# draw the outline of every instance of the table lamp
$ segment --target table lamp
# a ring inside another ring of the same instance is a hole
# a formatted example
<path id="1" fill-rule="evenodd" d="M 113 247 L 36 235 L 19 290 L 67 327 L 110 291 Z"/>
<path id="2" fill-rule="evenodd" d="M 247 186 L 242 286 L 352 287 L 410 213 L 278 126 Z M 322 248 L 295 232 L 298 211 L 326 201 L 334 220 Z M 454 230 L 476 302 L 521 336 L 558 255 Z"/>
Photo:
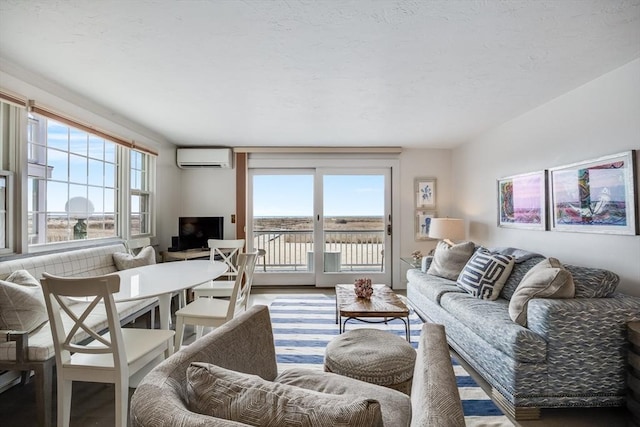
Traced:
<path id="1" fill-rule="evenodd" d="M 428 236 L 434 239 L 440 239 L 452 246 L 454 245 L 453 240 L 460 240 L 465 237 L 464 222 L 462 219 L 446 218 L 433 218 L 431 221 Z"/>

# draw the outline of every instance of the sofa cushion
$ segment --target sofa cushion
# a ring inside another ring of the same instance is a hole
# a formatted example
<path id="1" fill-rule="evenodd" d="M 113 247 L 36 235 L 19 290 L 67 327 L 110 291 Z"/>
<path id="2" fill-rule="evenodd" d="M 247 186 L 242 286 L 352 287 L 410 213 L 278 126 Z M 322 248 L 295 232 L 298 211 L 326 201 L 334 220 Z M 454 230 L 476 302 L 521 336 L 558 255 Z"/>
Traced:
<path id="1" fill-rule="evenodd" d="M 519 362 L 546 362 L 547 343 L 541 336 L 512 321 L 508 311 L 508 301 L 501 299 L 489 301 L 476 298 L 466 293 L 447 293 L 441 297 L 441 307 L 467 328 L 477 335 L 489 345 Z"/>
<path id="2" fill-rule="evenodd" d="M 123 270 L 148 265 L 156 264 L 156 257 L 155 250 L 150 246 L 145 246 L 136 256 L 126 253 L 113 253 L 113 260 L 118 270 Z"/>
<path id="3" fill-rule="evenodd" d="M 355 395 L 379 401 L 381 410 L 384 426 L 394 426 L 402 427 L 410 425 L 411 417 L 411 402 L 409 397 L 405 394 L 395 390 L 335 374 L 301 368 L 291 368 L 282 372 L 274 381 L 319 392 L 341 395 Z"/>
<path id="4" fill-rule="evenodd" d="M 619 276 L 611 271 L 602 269 L 577 266 L 566 264 L 564 266 L 572 275 L 575 287 L 575 298 L 603 298 L 611 296 L 614 292 L 619 282 Z"/>
<path id="5" fill-rule="evenodd" d="M 338 425 L 351 426 L 383 426 L 380 403 L 370 398 L 362 398 L 357 395 L 335 395 L 275 382 L 266 381 L 258 376 L 232 371 L 209 363 L 192 362 L 187 371 L 187 398 L 190 411 L 256 426 L 276 425 L 281 426 L 328 426 Z"/>
<path id="6" fill-rule="evenodd" d="M 523 326 L 527 326 L 527 309 L 529 300 L 533 298 L 572 298 L 575 293 L 575 289 L 571 273 L 568 272 L 556 258 L 549 258 L 539 263 L 528 271 L 517 288 L 510 301 L 509 306 L 509 315 L 513 321 Z"/>
<path id="7" fill-rule="evenodd" d="M 48 316 L 42 289 L 38 281 L 25 270 L 18 270 L 9 275 L 6 280 L 0 280 L 0 329 L 31 332 L 44 323 L 48 321 Z"/>
<path id="8" fill-rule="evenodd" d="M 537 264 L 545 259 L 545 257 L 541 255 L 535 255 L 533 256 L 522 259 L 516 258 L 514 264 L 513 268 L 500 294 L 500 297 L 509 300 L 511 299 L 515 291 L 528 271 Z"/>
<path id="9" fill-rule="evenodd" d="M 464 242 L 451 246 L 443 241 L 439 241 L 436 247 L 431 264 L 427 272 L 432 275 L 446 278 L 452 280 L 456 280 L 461 271 L 475 250 L 475 244 L 472 242 Z"/>
<path id="10" fill-rule="evenodd" d="M 477 298 L 488 300 L 494 300 L 498 298 L 499 294 L 511 272 L 514 264 L 514 259 L 512 256 L 492 253 L 485 249 L 481 248 L 475 252 L 466 264 L 457 279 L 457 285 Z"/>
<path id="11" fill-rule="evenodd" d="M 423 272 L 418 269 L 409 269 L 407 272 L 407 278 L 408 282 L 412 283 L 412 287 L 432 301 L 439 304 L 441 296 L 448 292 L 467 293 L 456 285 L 454 281 L 437 276 L 434 276 Z"/>

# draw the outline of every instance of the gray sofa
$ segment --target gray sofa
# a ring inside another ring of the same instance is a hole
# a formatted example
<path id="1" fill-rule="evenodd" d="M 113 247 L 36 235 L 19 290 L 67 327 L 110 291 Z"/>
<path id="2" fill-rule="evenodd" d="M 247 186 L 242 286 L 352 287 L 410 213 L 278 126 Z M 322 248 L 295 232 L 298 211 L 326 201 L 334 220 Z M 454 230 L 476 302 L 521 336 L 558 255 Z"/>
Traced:
<path id="1" fill-rule="evenodd" d="M 132 427 L 155 426 L 189 427 L 194 426 L 239 426 L 244 424 L 195 412 L 192 407 L 198 403 L 188 404 L 189 386 L 187 379 L 187 371 L 192 362 L 204 362 L 237 372 L 257 375 L 263 379 L 335 395 L 350 394 L 379 401 L 384 425 L 396 427 L 409 426 L 451 427 L 464 425 L 464 417 L 444 331 L 441 325 L 425 324 L 421 335 L 415 370 L 411 397 L 395 390 L 326 372 L 295 368 L 287 370 L 278 375 L 272 328 L 268 308 L 258 305 L 174 354 L 151 371 L 140 383 L 131 400 L 130 418 Z M 215 386 L 211 390 L 216 397 L 226 395 Z"/>
<path id="2" fill-rule="evenodd" d="M 422 267 L 408 270 L 407 298 L 423 319 L 445 325 L 448 344 L 492 386 L 492 397 L 516 419 L 538 419 L 542 408 L 624 406 L 626 391 L 626 356 L 627 352 L 626 323 L 640 319 L 640 298 L 614 292 L 619 277 L 607 270 L 564 265 L 572 274 L 575 285 L 575 299 L 533 299 L 529 301 L 526 328 L 512 321 L 509 315 L 509 302 L 525 273 L 546 257 L 512 248 L 503 248 L 497 252 L 516 255 L 515 265 L 497 300 L 491 301 L 475 298 L 457 286 L 456 282 L 426 273 L 432 261 L 431 256 L 423 258 Z"/>

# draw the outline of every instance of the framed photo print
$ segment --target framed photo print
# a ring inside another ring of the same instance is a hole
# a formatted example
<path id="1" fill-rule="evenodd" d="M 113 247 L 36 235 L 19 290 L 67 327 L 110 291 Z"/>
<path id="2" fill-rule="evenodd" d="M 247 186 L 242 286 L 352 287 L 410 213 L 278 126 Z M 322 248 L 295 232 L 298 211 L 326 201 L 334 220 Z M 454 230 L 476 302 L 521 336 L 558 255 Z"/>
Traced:
<path id="1" fill-rule="evenodd" d="M 603 157 L 597 159 L 549 169 L 549 181 L 551 229 L 557 231 L 635 235 L 638 231 L 636 212 L 637 193 L 635 172 L 636 152 L 632 151 Z"/>
<path id="2" fill-rule="evenodd" d="M 434 240 L 429 237 L 429 231 L 430 227 L 431 219 L 436 217 L 436 211 L 427 211 L 417 210 L 415 217 L 415 232 L 416 240 Z"/>
<path id="3" fill-rule="evenodd" d="M 434 209 L 436 206 L 436 178 L 415 178 L 416 204 L 416 209 Z"/>
<path id="4" fill-rule="evenodd" d="M 538 230 L 546 230 L 547 219 L 546 202 L 546 171 L 540 171 L 531 173 L 516 175 L 498 179 L 498 227 Z"/>

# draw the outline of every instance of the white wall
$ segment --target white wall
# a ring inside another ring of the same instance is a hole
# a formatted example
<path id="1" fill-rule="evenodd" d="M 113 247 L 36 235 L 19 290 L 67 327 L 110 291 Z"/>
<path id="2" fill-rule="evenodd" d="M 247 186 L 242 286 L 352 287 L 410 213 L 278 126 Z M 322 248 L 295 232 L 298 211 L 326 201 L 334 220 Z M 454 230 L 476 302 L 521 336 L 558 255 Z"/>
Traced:
<path id="1" fill-rule="evenodd" d="M 640 60 L 636 60 L 517 118 L 454 150 L 452 157 L 453 186 L 456 207 L 455 214 L 467 219 L 469 239 L 486 246 L 515 246 L 558 258 L 561 262 L 609 269 L 620 275 L 621 281 L 618 290 L 640 296 L 640 236 L 627 236 L 505 229 L 497 227 L 497 199 L 496 178 L 544 169 L 634 149 L 640 149 Z"/>
<path id="2" fill-rule="evenodd" d="M 231 214 L 235 214 L 236 202 L 235 168 L 224 169 L 220 168 L 200 168 L 180 170 L 181 178 L 181 186 L 178 200 L 180 216 L 224 216 L 224 234 L 226 239 L 234 239 L 236 235 L 235 230 L 235 224 L 231 224 Z M 175 233 L 177 233 L 178 221 L 176 216 L 175 221 Z"/>

